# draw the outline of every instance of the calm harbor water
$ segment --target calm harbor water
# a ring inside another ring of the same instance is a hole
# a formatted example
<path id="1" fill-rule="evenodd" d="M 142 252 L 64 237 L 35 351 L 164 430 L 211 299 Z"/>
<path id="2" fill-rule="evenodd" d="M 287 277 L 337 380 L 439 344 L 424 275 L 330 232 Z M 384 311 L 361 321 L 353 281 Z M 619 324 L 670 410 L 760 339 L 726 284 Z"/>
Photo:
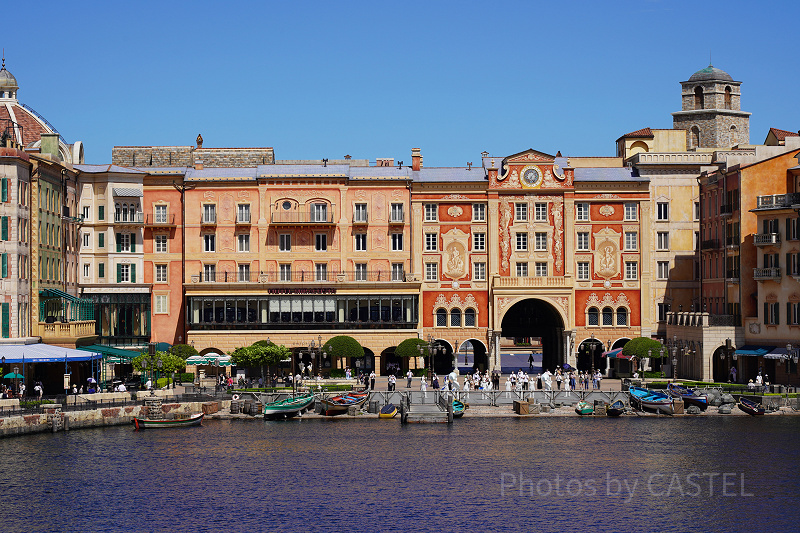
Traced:
<path id="1" fill-rule="evenodd" d="M 797 530 L 800 519 L 800 464 L 798 440 L 800 417 L 744 417 L 580 419 L 572 418 L 492 419 L 466 417 L 452 425 L 400 425 L 397 420 L 206 421 L 203 427 L 135 433 L 127 426 L 0 439 L 0 465 L 4 480 L 0 486 L 0 522 L 6 531 L 584 531 L 707 531 Z"/>

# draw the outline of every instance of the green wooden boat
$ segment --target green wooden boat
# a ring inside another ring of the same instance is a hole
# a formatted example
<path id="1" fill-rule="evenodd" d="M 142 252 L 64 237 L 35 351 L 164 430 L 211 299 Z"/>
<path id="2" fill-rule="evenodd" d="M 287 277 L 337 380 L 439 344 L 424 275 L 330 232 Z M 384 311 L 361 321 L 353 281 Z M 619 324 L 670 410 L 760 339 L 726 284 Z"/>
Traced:
<path id="1" fill-rule="evenodd" d="M 135 417 L 134 420 L 134 424 L 137 430 L 156 428 L 171 428 L 196 426 L 201 425 L 204 415 L 202 412 L 185 418 L 167 419 L 159 420 L 139 418 Z"/>
<path id="2" fill-rule="evenodd" d="M 295 416 L 299 413 L 308 409 L 312 408 L 315 401 L 315 397 L 313 393 L 309 393 L 304 395 L 289 398 L 265 404 L 263 409 L 264 419 L 287 418 L 291 418 Z"/>
<path id="3" fill-rule="evenodd" d="M 580 401 L 576 404 L 575 409 L 576 413 L 582 416 L 588 415 L 592 415 L 594 411 L 593 406 L 584 401 Z"/>

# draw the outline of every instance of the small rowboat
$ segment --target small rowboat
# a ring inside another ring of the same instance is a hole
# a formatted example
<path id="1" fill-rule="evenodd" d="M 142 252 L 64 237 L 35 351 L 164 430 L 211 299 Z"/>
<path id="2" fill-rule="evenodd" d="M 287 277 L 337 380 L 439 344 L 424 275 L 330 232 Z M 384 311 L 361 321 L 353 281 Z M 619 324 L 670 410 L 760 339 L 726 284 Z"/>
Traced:
<path id="1" fill-rule="evenodd" d="M 694 405 L 704 411 L 708 408 L 708 399 L 706 394 L 699 393 L 697 390 L 688 388 L 683 386 L 672 383 L 669 383 L 667 389 L 670 395 L 683 400 L 685 404 Z"/>
<path id="2" fill-rule="evenodd" d="M 624 402 L 620 400 L 616 400 L 615 402 L 606 405 L 606 412 L 607 416 L 612 417 L 618 417 L 623 414 L 625 410 L 625 406 Z"/>
<path id="3" fill-rule="evenodd" d="M 588 415 L 592 415 L 594 411 L 593 406 L 584 401 L 580 401 L 576 404 L 575 409 L 576 413 L 582 416 Z"/>
<path id="4" fill-rule="evenodd" d="M 765 409 L 762 405 L 744 397 L 740 397 L 737 405 L 739 409 L 750 415 L 755 416 L 760 415 L 764 415 Z"/>
<path id="5" fill-rule="evenodd" d="M 466 408 L 466 405 L 462 402 L 457 400 L 453 400 L 452 404 L 453 408 L 453 418 L 459 418 L 463 416 Z"/>
<path id="6" fill-rule="evenodd" d="M 170 428 L 196 426 L 201 425 L 205 413 L 199 413 L 186 418 L 166 419 L 160 420 L 139 418 L 135 417 L 134 419 L 134 423 L 136 430 L 141 430 L 153 428 Z"/>
<path id="7" fill-rule="evenodd" d="M 651 410 L 657 413 L 662 413 L 671 415 L 674 413 L 673 408 L 673 399 L 665 393 L 639 387 L 632 386 L 628 388 L 632 406 L 642 410 Z"/>
<path id="8" fill-rule="evenodd" d="M 304 395 L 277 401 L 265 404 L 263 412 L 265 419 L 285 418 L 291 418 L 306 410 L 310 409 L 313 405 L 315 401 L 315 397 L 313 393 L 309 393 Z"/>
<path id="9" fill-rule="evenodd" d="M 323 406 L 322 414 L 326 416 L 334 416 L 346 413 L 351 406 L 360 407 L 369 399 L 369 392 L 358 392 L 356 393 L 348 393 L 327 399 L 322 397 L 319 401 Z"/>
<path id="10" fill-rule="evenodd" d="M 382 407 L 379 413 L 379 418 L 394 418 L 398 412 L 398 407 L 391 403 L 389 403 Z"/>

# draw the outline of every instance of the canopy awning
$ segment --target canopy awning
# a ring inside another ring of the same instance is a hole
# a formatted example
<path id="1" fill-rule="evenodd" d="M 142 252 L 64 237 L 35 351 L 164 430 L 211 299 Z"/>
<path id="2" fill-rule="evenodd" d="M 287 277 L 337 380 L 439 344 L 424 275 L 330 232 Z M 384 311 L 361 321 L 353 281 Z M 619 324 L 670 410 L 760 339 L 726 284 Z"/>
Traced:
<path id="1" fill-rule="evenodd" d="M 76 296 L 67 293 L 58 289 L 51 288 L 47 288 L 40 291 L 40 296 L 47 298 L 63 298 L 66 300 L 73 302 L 80 302 L 84 300 Z"/>
<path id="2" fill-rule="evenodd" d="M 135 351 L 117 348 L 116 347 L 100 345 L 88 345 L 90 346 L 79 347 L 78 350 L 89 351 L 102 354 L 103 358 L 105 362 L 114 364 L 125 363 L 130 363 L 132 359 L 141 355 L 141 351 Z"/>
<path id="3" fill-rule="evenodd" d="M 748 345 L 743 346 L 743 347 L 736 349 L 735 354 L 738 356 L 764 356 L 769 353 L 777 347 L 773 346 L 766 346 Z"/>
<path id="4" fill-rule="evenodd" d="M 630 359 L 630 356 L 624 355 L 622 352 L 623 348 L 618 348 L 612 350 L 606 351 L 601 354 L 601 357 L 615 358 L 626 359 Z"/>
<path id="5" fill-rule="evenodd" d="M 780 346 L 775 348 L 768 353 L 764 355 L 764 359 L 783 359 L 787 356 L 790 356 L 794 354 L 795 350 L 792 350 L 792 352 L 787 351 L 786 346 Z"/>
<path id="6" fill-rule="evenodd" d="M 6 364 L 13 363 L 22 363 L 24 358 L 24 363 L 37 363 L 58 362 L 62 363 L 67 362 L 81 362 L 102 359 L 103 355 L 99 352 L 66 348 L 53 345 L 41 344 L 30 344 L 26 345 L 0 345 L 0 356 L 5 357 Z"/>

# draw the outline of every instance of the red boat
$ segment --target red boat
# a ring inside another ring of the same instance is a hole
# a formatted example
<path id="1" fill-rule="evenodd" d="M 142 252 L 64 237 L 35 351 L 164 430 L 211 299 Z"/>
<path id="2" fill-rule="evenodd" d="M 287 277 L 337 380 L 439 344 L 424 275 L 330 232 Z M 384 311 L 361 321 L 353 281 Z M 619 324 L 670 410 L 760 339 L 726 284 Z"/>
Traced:
<path id="1" fill-rule="evenodd" d="M 360 407 L 369 399 L 369 392 L 365 389 L 362 391 L 347 393 L 327 399 L 323 398 L 319 400 L 323 407 L 322 414 L 326 416 L 333 416 L 346 413 L 351 406 Z"/>

